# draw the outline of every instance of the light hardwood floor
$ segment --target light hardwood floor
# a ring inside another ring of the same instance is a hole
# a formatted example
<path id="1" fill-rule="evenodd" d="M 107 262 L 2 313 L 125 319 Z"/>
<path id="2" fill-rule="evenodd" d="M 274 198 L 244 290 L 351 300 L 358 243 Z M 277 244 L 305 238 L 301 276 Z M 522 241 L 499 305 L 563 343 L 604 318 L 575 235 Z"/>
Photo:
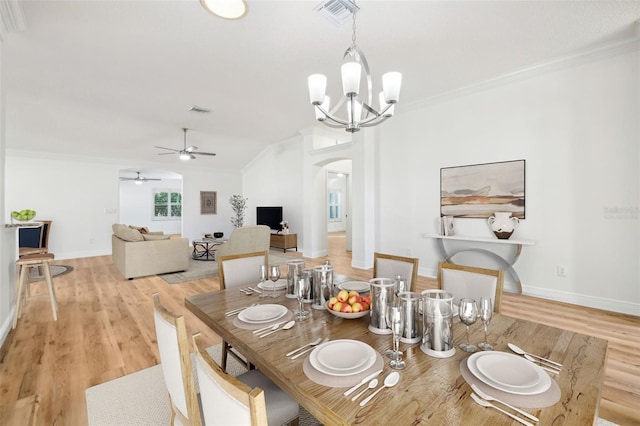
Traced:
<path id="1" fill-rule="evenodd" d="M 59 306 L 59 320 L 53 323 L 47 297 L 41 282 L 33 285 L 33 296 L 27 304 L 25 312 L 16 329 L 10 333 L 0 351 L 0 405 L 7 405 L 33 394 L 40 394 L 39 425 L 85 425 L 87 421 L 85 395 L 85 388 L 158 364 L 159 360 L 154 333 L 152 293 L 159 292 L 162 302 L 171 310 L 185 315 L 189 333 L 202 332 L 208 344 L 220 343 L 219 338 L 183 307 L 184 296 L 218 289 L 218 278 L 213 278 L 173 285 L 169 285 L 156 276 L 126 281 L 113 265 L 110 256 L 56 261 L 74 268 L 73 272 L 54 278 Z M 605 381 L 599 416 L 622 425 L 640 425 L 640 318 L 506 293 L 503 298 L 502 313 L 607 339 L 609 344 Z M 368 280 L 372 271 L 350 268 L 351 255 L 344 251 L 344 234 L 330 234 L 329 243 L 329 257 L 337 272 L 357 279 Z M 419 276 L 418 284 L 419 290 L 435 287 L 435 280 Z M 307 265 L 318 265 L 326 259 L 307 259 Z"/>

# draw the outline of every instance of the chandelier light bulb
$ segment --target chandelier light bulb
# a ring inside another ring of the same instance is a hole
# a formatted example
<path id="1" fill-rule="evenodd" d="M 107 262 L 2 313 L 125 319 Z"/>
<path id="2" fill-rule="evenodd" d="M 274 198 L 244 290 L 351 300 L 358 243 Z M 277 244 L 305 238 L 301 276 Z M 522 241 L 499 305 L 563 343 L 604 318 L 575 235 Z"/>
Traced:
<path id="1" fill-rule="evenodd" d="M 345 96 L 358 95 L 359 91 L 362 67 L 360 63 L 354 62 L 347 62 L 342 65 L 341 70 L 343 88 L 343 92 Z"/>
<path id="2" fill-rule="evenodd" d="M 325 99 L 326 88 L 327 80 L 326 76 L 319 74 L 313 74 L 308 77 L 308 87 L 310 100 L 311 104 L 315 105 L 319 105 L 323 103 Z"/>
<path id="3" fill-rule="evenodd" d="M 397 103 L 399 100 L 399 96 L 402 79 L 402 74 L 398 72 L 387 72 L 382 77 L 383 90 L 385 94 L 386 103 Z"/>

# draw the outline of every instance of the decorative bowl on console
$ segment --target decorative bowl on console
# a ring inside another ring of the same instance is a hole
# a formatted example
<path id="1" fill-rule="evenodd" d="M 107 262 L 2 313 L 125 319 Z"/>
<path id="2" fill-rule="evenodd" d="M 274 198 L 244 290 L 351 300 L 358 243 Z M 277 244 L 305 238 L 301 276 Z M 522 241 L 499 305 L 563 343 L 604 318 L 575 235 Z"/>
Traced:
<path id="1" fill-rule="evenodd" d="M 224 233 L 222 232 L 214 232 L 213 234 L 214 238 L 222 238 L 224 235 Z"/>

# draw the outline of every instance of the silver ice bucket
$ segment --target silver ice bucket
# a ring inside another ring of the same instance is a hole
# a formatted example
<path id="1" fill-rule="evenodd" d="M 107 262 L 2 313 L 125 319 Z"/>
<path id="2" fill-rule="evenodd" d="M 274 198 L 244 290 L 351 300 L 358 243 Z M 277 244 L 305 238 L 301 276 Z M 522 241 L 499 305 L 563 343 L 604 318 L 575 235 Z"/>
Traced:
<path id="1" fill-rule="evenodd" d="M 301 259 L 297 259 L 293 260 L 289 260 L 287 263 L 287 279 L 286 298 L 296 298 L 295 293 L 295 285 L 296 281 L 302 277 L 302 272 L 305 266 L 305 261 Z"/>
<path id="2" fill-rule="evenodd" d="M 421 294 L 414 292 L 405 291 L 398 294 L 398 296 L 405 317 L 403 332 L 400 341 L 402 342 L 411 344 L 420 342 L 422 339 L 421 330 L 419 326 L 419 310 L 421 298 Z"/>
<path id="3" fill-rule="evenodd" d="M 321 266 L 317 266 L 313 268 L 313 301 L 312 308 L 321 310 L 326 309 L 326 302 L 329 300 L 333 293 L 333 266 L 323 265 Z"/>
<path id="4" fill-rule="evenodd" d="M 453 294 L 442 290 L 426 290 L 422 292 L 423 304 L 423 332 L 421 350 L 425 353 L 432 356 L 440 358 L 450 357 L 455 354 L 455 348 L 453 340 L 452 328 L 453 316 Z"/>
<path id="5" fill-rule="evenodd" d="M 391 330 L 388 326 L 386 317 L 387 315 L 387 306 L 390 301 L 395 299 L 396 281 L 389 278 L 374 278 L 369 281 L 370 285 L 371 300 L 370 313 L 370 324 L 368 328 L 372 332 L 378 334 L 391 334 Z"/>

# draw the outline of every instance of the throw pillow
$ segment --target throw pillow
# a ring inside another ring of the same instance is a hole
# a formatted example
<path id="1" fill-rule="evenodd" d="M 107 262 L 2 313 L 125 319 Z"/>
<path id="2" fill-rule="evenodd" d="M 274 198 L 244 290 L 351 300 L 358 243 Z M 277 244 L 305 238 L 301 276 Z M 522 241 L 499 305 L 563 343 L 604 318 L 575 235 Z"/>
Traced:
<path id="1" fill-rule="evenodd" d="M 124 225 L 118 224 L 114 224 L 112 227 L 114 234 L 119 238 L 125 241 L 134 242 L 144 241 L 142 234 L 138 230 L 130 228 Z"/>
<path id="2" fill-rule="evenodd" d="M 147 241 L 162 240 L 166 240 L 170 239 L 170 235 L 147 234 L 141 234 L 144 240 Z"/>
<path id="3" fill-rule="evenodd" d="M 141 234 L 145 234 L 150 232 L 149 231 L 148 228 L 144 227 L 139 227 L 131 225 L 129 225 L 130 228 L 138 230 Z"/>

